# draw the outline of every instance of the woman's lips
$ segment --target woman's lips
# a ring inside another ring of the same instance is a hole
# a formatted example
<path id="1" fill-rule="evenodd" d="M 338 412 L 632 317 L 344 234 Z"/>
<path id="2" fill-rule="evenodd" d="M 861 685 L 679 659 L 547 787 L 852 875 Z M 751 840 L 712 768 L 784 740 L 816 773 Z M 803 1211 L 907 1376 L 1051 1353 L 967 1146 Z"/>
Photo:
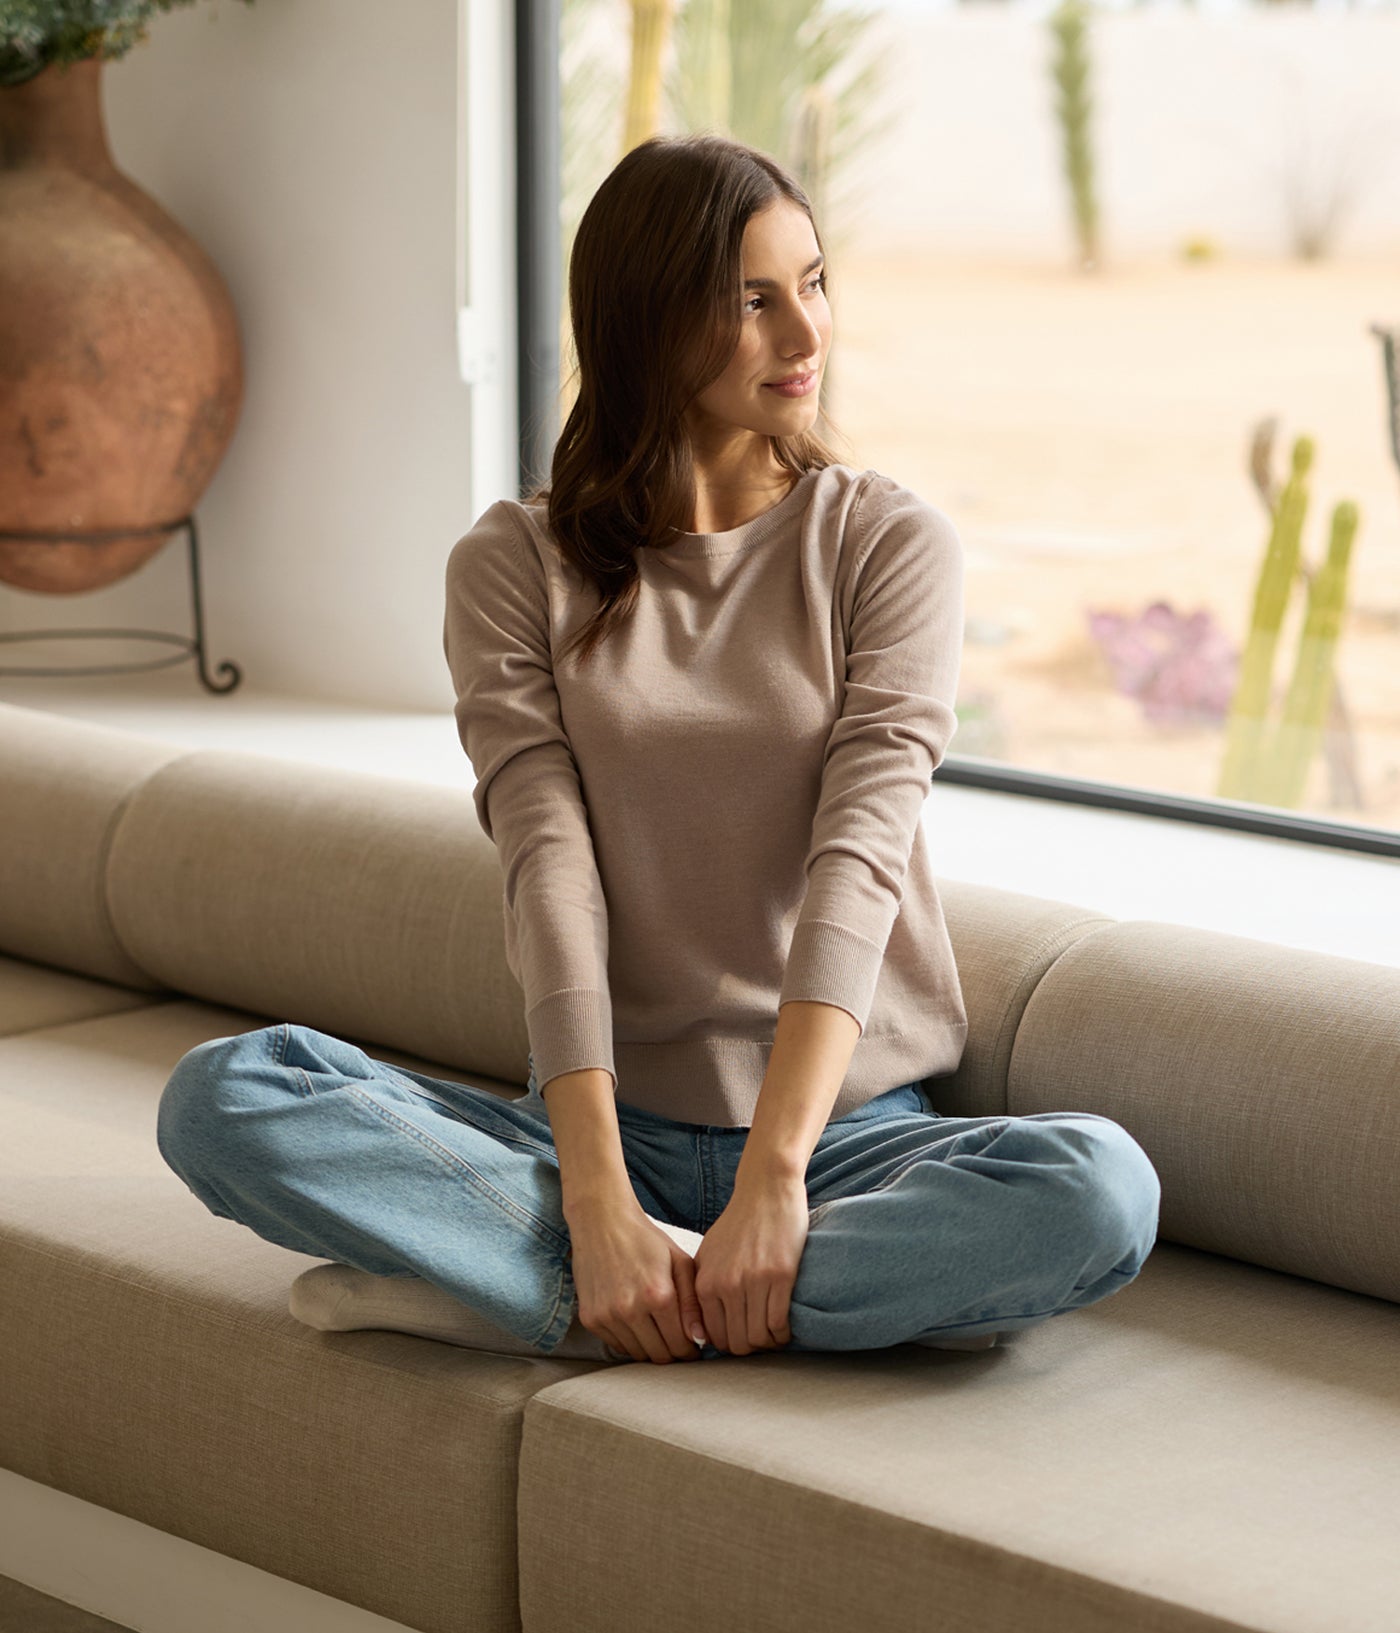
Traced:
<path id="1" fill-rule="evenodd" d="M 816 387 L 819 377 L 817 371 L 813 372 L 792 383 L 765 383 L 764 387 L 786 397 L 795 398 L 807 395 Z"/>

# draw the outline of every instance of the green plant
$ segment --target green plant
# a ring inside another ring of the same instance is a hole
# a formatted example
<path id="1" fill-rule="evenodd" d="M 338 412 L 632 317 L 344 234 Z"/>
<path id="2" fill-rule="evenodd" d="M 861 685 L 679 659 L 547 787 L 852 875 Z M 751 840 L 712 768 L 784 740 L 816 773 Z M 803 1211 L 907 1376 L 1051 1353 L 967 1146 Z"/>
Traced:
<path id="1" fill-rule="evenodd" d="M 1084 0 L 1062 0 L 1047 22 L 1056 46 L 1050 69 L 1057 88 L 1055 110 L 1061 128 L 1064 168 L 1070 187 L 1081 268 L 1093 269 L 1099 261 L 1098 210 L 1095 194 L 1090 122 L 1092 103 L 1087 90 L 1090 72 L 1089 33 L 1089 9 Z"/>
<path id="2" fill-rule="evenodd" d="M 1316 449 L 1312 438 L 1300 435 L 1293 445 L 1290 476 L 1275 500 L 1268 482 L 1260 482 L 1260 436 L 1256 434 L 1252 463 L 1256 482 L 1272 509 L 1270 535 L 1257 580 L 1251 622 L 1227 724 L 1227 743 L 1217 791 L 1221 797 L 1293 808 L 1302 800 L 1308 767 L 1323 738 L 1326 720 L 1334 702 L 1336 651 L 1341 635 L 1352 544 L 1359 524 L 1359 508 L 1351 501 L 1342 501 L 1333 509 L 1327 558 L 1322 568 L 1309 577 L 1303 626 L 1279 725 L 1272 727 L 1272 675 L 1283 624 L 1296 578 L 1302 573 L 1300 539 L 1309 501 L 1307 481 Z"/>
<path id="3" fill-rule="evenodd" d="M 875 109 L 885 98 L 885 62 L 866 34 L 881 13 L 850 7 L 837 9 L 823 0 L 687 0 L 676 17 L 674 65 L 667 85 L 667 103 L 684 130 L 717 130 L 781 159 L 793 170 L 811 199 L 833 261 L 846 241 L 846 223 L 863 200 L 856 157 L 897 122 L 897 109 L 876 118 Z"/>
<path id="4" fill-rule="evenodd" d="M 1344 500 L 1333 510 L 1328 552 L 1324 564 L 1312 577 L 1308 587 L 1306 610 L 1291 682 L 1285 699 L 1281 720 L 1270 742 L 1265 763 L 1269 780 L 1264 795 L 1267 803 L 1286 808 L 1296 807 L 1303 798 L 1308 767 L 1321 742 L 1333 692 L 1336 650 L 1341 636 L 1351 550 L 1360 519 L 1357 504 Z"/>
<path id="5" fill-rule="evenodd" d="M 148 38 L 147 23 L 154 13 L 169 11 L 176 5 L 191 5 L 197 0 L 0 0 L 0 88 L 22 84 L 52 65 L 65 66 L 88 58 L 117 59 Z"/>

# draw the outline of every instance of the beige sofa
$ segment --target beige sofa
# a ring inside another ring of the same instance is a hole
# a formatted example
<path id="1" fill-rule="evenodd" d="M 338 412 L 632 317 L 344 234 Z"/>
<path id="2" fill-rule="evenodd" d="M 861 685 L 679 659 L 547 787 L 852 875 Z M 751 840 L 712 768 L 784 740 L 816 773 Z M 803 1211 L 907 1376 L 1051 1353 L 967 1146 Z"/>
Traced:
<path id="1" fill-rule="evenodd" d="M 519 990 L 504 964 L 500 872 L 465 792 L 226 751 L 193 751 L 19 707 L 0 706 L 0 1375 L 0 1466 L 425 1633 L 680 1633 L 737 1630 L 1121 1633 L 1121 1629 L 1373 1633 L 1400 1628 L 1400 971 L 945 880 L 944 901 L 971 1024 L 961 1069 L 930 1087 L 939 1112 L 980 1115 L 1080 1108 L 1119 1120 L 1150 1154 L 1162 1179 L 1160 1239 L 1140 1276 L 1121 1293 L 982 1354 L 900 1347 L 852 1354 L 727 1356 L 695 1366 L 606 1365 L 479 1353 L 395 1332 L 317 1333 L 287 1313 L 290 1282 L 313 1262 L 206 1212 L 158 1156 L 156 1100 L 176 1060 L 200 1041 L 288 1018 L 352 1039 L 381 1057 L 513 1095 L 523 1090 L 528 1048 Z"/>

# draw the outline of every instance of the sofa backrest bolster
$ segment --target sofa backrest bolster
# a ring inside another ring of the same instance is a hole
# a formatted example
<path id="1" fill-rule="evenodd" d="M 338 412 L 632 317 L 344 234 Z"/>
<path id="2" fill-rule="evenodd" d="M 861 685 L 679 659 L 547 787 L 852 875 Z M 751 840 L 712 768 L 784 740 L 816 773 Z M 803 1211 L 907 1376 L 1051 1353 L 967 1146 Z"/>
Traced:
<path id="1" fill-rule="evenodd" d="M 130 799 L 154 771 L 189 752 L 181 747 L 39 710 L 0 704 L 0 952 L 145 991 L 158 990 L 164 985 L 129 954 L 112 919 L 106 892 L 107 859 L 112 839 Z"/>
<path id="2" fill-rule="evenodd" d="M 455 1068 L 524 1084 L 529 1045 L 521 990 L 505 961 L 501 872 L 494 847 L 479 828 L 470 791 L 229 750 L 202 750 L 158 769 L 131 797 L 109 852 L 107 891 L 122 942 L 151 977 L 207 1000 L 298 1023 L 349 1039 L 397 1048 Z"/>
<path id="3" fill-rule="evenodd" d="M 1400 969 L 1208 930 L 1152 921 L 1120 921 L 1075 941 L 1036 985 L 1018 1027 L 1007 1078 L 1007 1109 L 1017 1115 L 1056 1110 L 1090 1110 L 1122 1124 L 1151 1157 L 1162 1180 L 1160 1237 L 1400 1303 Z"/>
<path id="4" fill-rule="evenodd" d="M 528 1046 L 522 994 L 505 961 L 500 864 L 475 818 L 471 792 L 228 750 L 191 751 L 47 713 L 0 705 L 0 951 L 145 990 L 170 990 L 417 1055 L 463 1072 L 523 1083 Z M 1160 1237 L 1400 1302 L 1400 969 L 1172 924 L 1115 920 L 1091 909 L 948 879 L 939 885 L 969 1017 L 968 1044 L 958 1072 L 927 1081 L 934 1108 L 946 1116 L 1086 1110 L 1120 1122 L 1151 1157 L 1162 1179 Z"/>

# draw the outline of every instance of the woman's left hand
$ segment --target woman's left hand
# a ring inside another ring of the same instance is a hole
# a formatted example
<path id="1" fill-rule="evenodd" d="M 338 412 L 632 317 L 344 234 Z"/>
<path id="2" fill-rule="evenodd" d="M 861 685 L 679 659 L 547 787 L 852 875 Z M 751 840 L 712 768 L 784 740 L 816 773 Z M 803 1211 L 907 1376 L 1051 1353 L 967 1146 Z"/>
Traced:
<path id="1" fill-rule="evenodd" d="M 737 1183 L 730 1200 L 694 1254 L 696 1296 L 701 1306 L 707 1337 L 716 1348 L 745 1356 L 755 1349 L 778 1348 L 790 1342 L 789 1303 L 809 1229 L 809 1205 L 803 1177 Z"/>

